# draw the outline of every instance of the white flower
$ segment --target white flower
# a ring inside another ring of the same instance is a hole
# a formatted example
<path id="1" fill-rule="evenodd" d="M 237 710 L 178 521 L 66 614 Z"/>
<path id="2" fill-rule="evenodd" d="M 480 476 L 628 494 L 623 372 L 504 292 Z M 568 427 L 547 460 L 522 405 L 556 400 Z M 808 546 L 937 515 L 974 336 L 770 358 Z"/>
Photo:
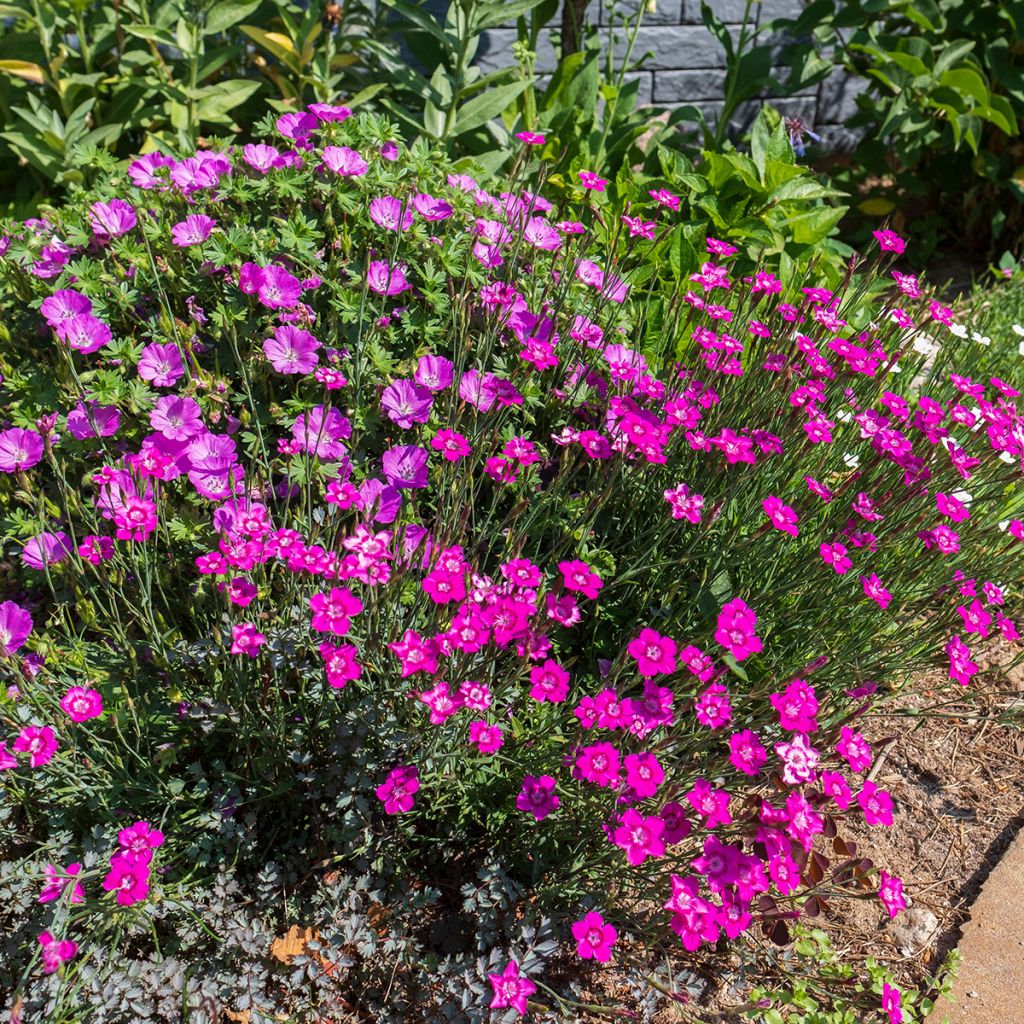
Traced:
<path id="1" fill-rule="evenodd" d="M 952 496 L 966 505 L 970 505 L 973 500 L 973 496 L 965 490 L 962 490 L 953 492 Z"/>
<path id="2" fill-rule="evenodd" d="M 1015 460 L 1014 456 L 1007 452 L 1004 451 L 999 453 L 999 459 L 1003 462 L 1009 464 L 1013 464 Z"/>
<path id="3" fill-rule="evenodd" d="M 893 364 L 889 369 L 891 373 L 902 373 L 901 367 L 897 364 Z"/>
<path id="4" fill-rule="evenodd" d="M 1016 323 L 1012 325 L 1012 330 L 1018 335 L 1024 337 L 1024 326 Z"/>
<path id="5" fill-rule="evenodd" d="M 860 465 L 860 456 L 848 452 L 844 454 L 843 459 L 847 467 L 853 470 L 857 469 Z"/>
<path id="6" fill-rule="evenodd" d="M 966 326 L 958 323 L 953 323 L 948 326 L 949 332 L 960 338 L 966 338 L 968 333 Z"/>
<path id="7" fill-rule="evenodd" d="M 913 341 L 913 348 L 915 352 L 927 356 L 933 355 L 939 350 L 939 346 L 932 339 L 925 335 L 920 335 Z"/>
<path id="8" fill-rule="evenodd" d="M 852 413 L 847 409 L 843 409 L 836 414 L 836 419 L 841 422 L 850 422 L 853 417 Z"/>
<path id="9" fill-rule="evenodd" d="M 983 346 L 989 346 L 991 343 L 991 338 L 983 335 L 976 331 L 970 335 L 975 342 Z"/>
<path id="10" fill-rule="evenodd" d="M 1024 357 L 1024 342 L 1021 342 L 1018 347 L 1018 351 L 1020 356 Z"/>

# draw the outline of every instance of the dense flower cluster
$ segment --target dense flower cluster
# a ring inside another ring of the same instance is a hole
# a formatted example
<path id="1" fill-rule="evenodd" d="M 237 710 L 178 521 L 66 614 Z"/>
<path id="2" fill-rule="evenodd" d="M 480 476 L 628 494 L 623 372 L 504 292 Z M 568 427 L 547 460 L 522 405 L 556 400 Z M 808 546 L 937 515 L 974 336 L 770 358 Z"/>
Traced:
<path id="1" fill-rule="evenodd" d="M 443 174 L 418 150 L 399 162 L 380 126 L 323 105 L 277 120 L 278 141 L 176 160 L 153 153 L 134 162 L 121 195 L 18 227 L 4 261 L 62 379 L 60 411 L 20 404 L 0 438 L 0 471 L 30 478 L 64 513 L 21 538 L 20 565 L 40 593 L 56 579 L 94 595 L 80 628 L 118 640 L 125 679 L 24 660 L 34 616 L 16 601 L 0 603 L 0 652 L 30 715 L 0 743 L 0 770 L 72 774 L 85 756 L 117 772 L 106 752 L 124 727 L 146 734 L 137 701 L 189 745 L 217 741 L 256 804 L 280 782 L 248 771 L 268 747 L 286 763 L 290 733 L 328 762 L 333 708 L 367 695 L 376 718 L 364 732 L 377 775 L 352 782 L 371 796 L 365 820 L 399 850 L 418 828 L 446 833 L 486 819 L 483 843 L 548 859 L 556 880 L 560 850 L 581 843 L 594 867 L 586 905 L 557 908 L 579 958 L 601 962 L 671 933 L 685 952 L 783 922 L 829 867 L 820 842 L 855 813 L 872 825 L 893 824 L 893 800 L 870 780 L 869 706 L 895 670 L 946 658 L 951 679 L 966 686 L 978 672 L 977 641 L 1019 638 L 1002 594 L 1024 534 L 1005 497 L 1024 460 L 1024 423 L 1011 385 L 941 373 L 921 325 L 944 330 L 953 316 L 895 271 L 908 306 L 877 317 L 846 294 L 739 264 L 738 248 L 718 239 L 693 239 L 708 255 L 693 280 L 657 279 L 670 301 L 656 304 L 649 268 L 666 234 L 683 230 L 668 183 L 639 189 L 619 221 L 596 171 L 549 199 L 522 187 L 492 193 L 464 174 Z M 185 875 L 188 825 L 140 821 L 119 830 L 103 876 L 48 865 L 42 900 L 99 901 L 109 915 L 143 902 L 160 883 L 151 866 Z M 490 978 L 494 1007 L 524 1011 L 537 988 L 514 961 Z M 888 915 L 905 906 L 900 879 L 866 872 L 827 876 L 831 892 L 873 886 Z M 202 701 L 225 708 L 224 727 L 193 735 L 189 710 Z M 77 950 L 43 935 L 43 970 L 58 970 Z M 193 670 L 181 652 L 198 643 L 217 656 Z M 44 697 L 62 679 L 61 719 Z M 884 231 L 881 249 L 899 254 L 904 241 Z M 897 1022 L 900 995 L 886 992 L 885 1011 Z M 150 674 L 172 670 L 174 693 Z"/>

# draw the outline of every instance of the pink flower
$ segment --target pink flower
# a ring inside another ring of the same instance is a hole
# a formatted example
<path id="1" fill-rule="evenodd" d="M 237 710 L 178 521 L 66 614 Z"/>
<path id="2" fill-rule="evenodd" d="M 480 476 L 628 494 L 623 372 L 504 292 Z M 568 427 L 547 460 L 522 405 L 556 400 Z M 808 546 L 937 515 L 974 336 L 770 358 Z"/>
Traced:
<path id="1" fill-rule="evenodd" d="M 33 629 L 33 621 L 30 613 L 12 601 L 4 601 L 0 606 L 0 654 L 11 657 L 21 648 Z"/>
<path id="2" fill-rule="evenodd" d="M 613 788 L 618 785 L 620 774 L 620 762 L 619 753 L 611 743 L 600 743 L 584 747 L 577 753 L 574 775 L 599 786 Z"/>
<path id="3" fill-rule="evenodd" d="M 865 819 L 870 826 L 880 824 L 886 826 L 892 826 L 892 812 L 893 804 L 890 795 L 886 792 L 878 789 L 877 785 L 871 781 L 865 781 L 862 789 L 857 798 L 859 804 L 865 815 Z"/>
<path id="4" fill-rule="evenodd" d="M 799 733 L 791 741 L 775 744 L 775 751 L 783 761 L 783 781 L 788 785 L 798 785 L 814 781 L 820 753 L 809 744 L 807 737 Z"/>
<path id="5" fill-rule="evenodd" d="M 91 300 L 86 296 L 72 289 L 62 289 L 55 292 L 41 303 L 40 311 L 50 327 L 55 328 L 59 323 L 77 316 L 91 313 L 93 308 Z"/>
<path id="6" fill-rule="evenodd" d="M 971 652 L 967 644 L 962 641 L 958 635 L 954 635 L 950 639 L 945 649 L 950 661 L 949 676 L 963 686 L 967 686 L 972 676 L 978 672 L 979 666 L 971 658 Z"/>
<path id="7" fill-rule="evenodd" d="M 61 898 L 69 886 L 74 883 L 69 901 L 76 905 L 84 902 L 84 891 L 80 882 L 76 880 L 76 876 L 80 873 L 82 865 L 76 862 L 69 864 L 62 872 L 54 864 L 48 864 L 44 870 L 46 882 L 38 898 L 38 903 L 46 903 Z"/>
<path id="8" fill-rule="evenodd" d="M 229 653 L 236 654 L 245 654 L 252 658 L 257 658 L 259 647 L 266 643 L 266 636 L 257 630 L 256 625 L 249 623 L 233 624 L 232 631 L 232 644 Z"/>
<path id="9" fill-rule="evenodd" d="M 552 776 L 544 775 L 539 777 L 533 776 L 526 776 L 523 781 L 521 790 L 517 797 L 516 804 L 518 809 L 531 813 L 538 821 L 542 820 L 555 810 L 560 805 L 560 799 L 555 793 L 556 780 Z"/>
<path id="10" fill-rule="evenodd" d="M 357 660 L 358 649 L 353 644 L 347 644 L 336 646 L 326 641 L 319 645 L 319 651 L 324 660 L 328 683 L 332 688 L 341 689 L 349 682 L 359 678 L 361 674 L 361 666 Z"/>
<path id="11" fill-rule="evenodd" d="M 770 496 L 762 501 L 762 506 L 766 514 L 775 528 L 794 537 L 798 537 L 798 516 L 794 509 L 784 504 L 778 497 Z"/>
<path id="12" fill-rule="evenodd" d="M 620 818 L 621 823 L 615 828 L 612 838 L 613 843 L 626 852 L 628 862 L 634 866 L 641 864 L 648 858 L 657 858 L 664 855 L 665 847 L 663 839 L 664 821 L 658 816 L 644 816 L 634 808 L 629 808 Z"/>
<path id="13" fill-rule="evenodd" d="M 879 247 L 882 252 L 890 251 L 901 255 L 905 250 L 905 240 L 891 230 L 877 230 L 872 233 L 879 243 Z"/>
<path id="14" fill-rule="evenodd" d="M 24 726 L 11 746 L 15 752 L 29 754 L 29 765 L 33 768 L 48 765 L 58 748 L 58 742 L 52 728 L 48 726 Z"/>
<path id="15" fill-rule="evenodd" d="M 407 204 L 392 196 L 384 196 L 373 199 L 369 205 L 369 213 L 371 220 L 379 226 L 391 231 L 406 231 L 412 226 L 414 218 L 412 213 Z"/>
<path id="16" fill-rule="evenodd" d="M 215 219 L 199 214 L 192 214 L 173 226 L 171 230 L 173 243 L 177 246 L 184 247 L 200 244 L 208 238 L 217 223 Z"/>
<path id="17" fill-rule="evenodd" d="M 436 643 L 430 639 L 424 639 L 418 632 L 406 629 L 401 642 L 392 642 L 387 645 L 400 659 L 402 663 L 402 670 L 401 677 L 405 678 L 419 672 L 436 672 L 438 665 L 438 653 Z"/>
<path id="18" fill-rule="evenodd" d="M 504 734 L 499 726 L 490 724 L 483 720 L 476 720 L 470 723 L 469 732 L 470 742 L 476 745 L 482 754 L 488 754 L 496 752 L 504 744 Z"/>
<path id="19" fill-rule="evenodd" d="M 383 261 L 371 261 L 367 270 L 367 282 L 370 289 L 375 292 L 382 295 L 391 296 L 398 294 L 410 287 L 408 280 L 405 275 L 406 268 L 405 264 L 398 264 L 393 267 Z"/>
<path id="20" fill-rule="evenodd" d="M 148 861 L 129 854 L 121 854 L 112 857 L 110 870 L 102 882 L 102 888 L 109 892 L 116 892 L 116 902 L 122 906 L 131 906 L 146 899 L 150 890 L 149 880 L 150 872 Z"/>
<path id="21" fill-rule="evenodd" d="M 310 626 L 316 630 L 342 636 L 346 635 L 351 628 L 351 617 L 360 613 L 363 609 L 363 603 L 346 587 L 334 587 L 328 594 L 318 593 L 309 598 L 309 603 L 313 613 Z"/>
<path id="22" fill-rule="evenodd" d="M 872 574 L 870 577 L 860 576 L 865 595 L 876 601 L 883 610 L 887 608 L 892 600 L 892 596 L 885 588 L 876 574 Z"/>
<path id="23" fill-rule="evenodd" d="M 582 593 L 588 599 L 596 599 L 603 585 L 601 578 L 584 562 L 576 560 L 574 561 L 565 561 L 558 563 L 558 567 L 563 577 L 563 584 L 566 590 Z"/>
<path id="24" fill-rule="evenodd" d="M 384 475 L 390 485 L 400 489 L 416 489 L 425 488 L 428 483 L 428 451 L 422 447 L 409 445 L 402 445 L 389 448 L 382 455 L 381 464 Z"/>
<path id="25" fill-rule="evenodd" d="M 721 608 L 717 621 L 715 640 L 727 649 L 738 662 L 763 650 L 762 640 L 754 633 L 758 617 L 741 598 L 734 598 Z"/>
<path id="26" fill-rule="evenodd" d="M 599 177 L 596 173 L 586 170 L 577 172 L 582 185 L 585 189 L 603 192 L 608 181 Z"/>
<path id="27" fill-rule="evenodd" d="M 41 460 L 44 448 L 42 436 L 36 430 L 17 428 L 11 428 L 0 431 L 0 471 L 8 473 L 19 472 L 33 467 Z"/>
<path id="28" fill-rule="evenodd" d="M 336 174 L 343 177 L 355 177 L 365 175 L 368 169 L 368 164 L 357 151 L 345 146 L 326 146 L 322 151 L 322 157 L 324 166 Z"/>
<path id="29" fill-rule="evenodd" d="M 528 145 L 543 145 L 545 142 L 545 136 L 539 133 L 528 131 L 523 131 L 516 133 L 515 137 Z"/>
<path id="30" fill-rule="evenodd" d="M 263 351 L 276 372 L 284 374 L 303 374 L 311 372 L 319 362 L 317 351 L 321 344 L 313 335 L 306 331 L 290 325 L 281 325 L 276 328 L 273 337 L 265 339 L 263 343 Z"/>
<path id="31" fill-rule="evenodd" d="M 530 671 L 530 677 L 531 687 L 530 694 L 533 699 L 539 702 L 561 703 L 568 697 L 570 674 L 555 661 L 548 659 L 541 665 L 533 666 Z"/>
<path id="32" fill-rule="evenodd" d="M 852 798 L 852 793 L 844 776 L 840 773 L 827 771 L 822 773 L 820 780 L 824 794 L 835 802 L 840 809 L 846 810 Z"/>
<path id="33" fill-rule="evenodd" d="M 902 880 L 898 877 L 889 875 L 886 871 L 880 870 L 880 879 L 879 897 L 892 919 L 907 906 L 903 893 Z"/>
<path id="34" fill-rule="evenodd" d="M 495 1009 L 510 1007 L 522 1014 L 527 1012 L 527 1000 L 536 990 L 536 985 L 526 977 L 520 975 L 519 967 L 516 961 L 511 961 L 502 974 L 489 974 L 488 979 L 493 989 L 494 995 L 489 1007 Z"/>
<path id="35" fill-rule="evenodd" d="M 122 199 L 114 199 L 107 203 L 103 202 L 94 202 L 90 208 L 90 223 L 96 236 L 102 240 L 117 237 L 130 231 L 137 223 L 136 215 L 131 205 Z"/>
<path id="36" fill-rule="evenodd" d="M 772 693 L 768 699 L 779 715 L 780 726 L 785 730 L 803 733 L 810 733 L 816 731 L 818 727 L 816 716 L 819 705 L 814 688 L 806 680 L 797 678 L 791 681 L 781 693 Z"/>
<path id="37" fill-rule="evenodd" d="M 177 345 L 173 343 L 164 344 L 152 343 L 143 348 L 137 367 L 139 376 L 156 387 L 171 387 L 178 381 L 184 372 L 183 362 Z"/>
<path id="38" fill-rule="evenodd" d="M 442 221 L 451 217 L 454 211 L 452 206 L 446 201 L 424 193 L 413 196 L 412 203 L 415 210 L 426 220 L 432 222 Z"/>
<path id="39" fill-rule="evenodd" d="M 728 807 L 730 800 L 730 795 L 726 790 L 716 789 L 704 779 L 697 779 L 692 789 L 686 795 L 690 804 L 696 812 L 704 818 L 705 827 L 710 830 L 715 828 L 720 824 L 730 824 L 732 820 Z"/>
<path id="40" fill-rule="evenodd" d="M 58 971 L 62 965 L 75 957 L 78 951 L 78 947 L 76 943 L 70 940 L 56 940 L 49 932 L 44 931 L 37 937 L 41 947 L 41 957 L 44 974 L 52 974 Z"/>
<path id="41" fill-rule="evenodd" d="M 648 752 L 627 754 L 624 760 L 626 772 L 626 783 L 634 792 L 638 798 L 644 799 L 654 796 L 665 777 L 665 773 L 655 754 Z"/>
<path id="42" fill-rule="evenodd" d="M 748 729 L 733 734 L 729 737 L 730 763 L 738 770 L 750 776 L 756 776 L 767 759 L 767 753 L 756 734 Z"/>
<path id="43" fill-rule="evenodd" d="M 887 982 L 883 982 L 883 987 L 881 1005 L 881 1010 L 889 1015 L 889 1024 L 902 1024 L 904 1018 L 901 1007 L 901 994 L 900 990 L 892 986 Z"/>
<path id="44" fill-rule="evenodd" d="M 397 766 L 389 774 L 383 784 L 376 789 L 376 796 L 385 804 L 385 812 L 390 815 L 409 812 L 414 804 L 414 796 L 420 788 L 417 766 Z"/>
<path id="45" fill-rule="evenodd" d="M 103 713 L 103 704 L 101 695 L 94 689 L 76 686 L 70 688 L 61 700 L 60 705 L 65 712 L 74 722 L 79 723 L 98 717 Z"/>
<path id="46" fill-rule="evenodd" d="M 594 959 L 600 962 L 609 962 L 611 955 L 611 950 L 618 937 L 617 929 L 606 923 L 600 914 L 592 911 L 572 924 L 571 931 L 577 942 L 577 952 L 581 959 Z"/>
<path id="47" fill-rule="evenodd" d="M 131 826 L 118 832 L 118 841 L 122 856 L 130 860 L 134 860 L 148 864 L 152 858 L 153 851 L 162 845 L 165 837 L 162 831 L 150 827 L 148 821 L 140 820 Z"/>
<path id="48" fill-rule="evenodd" d="M 674 519 L 685 519 L 695 525 L 700 522 L 704 503 L 704 496 L 692 493 L 685 484 L 681 483 L 674 488 L 664 491 L 664 497 L 671 505 L 671 514 Z"/>
<path id="49" fill-rule="evenodd" d="M 729 699 L 729 692 L 726 686 L 719 684 L 712 684 L 699 695 L 694 705 L 696 716 L 700 723 L 712 729 L 723 728 L 731 720 L 732 708 Z"/>
<path id="50" fill-rule="evenodd" d="M 301 449 L 323 460 L 335 460 L 343 458 L 347 452 L 343 441 L 351 437 L 352 430 L 350 421 L 337 408 L 318 405 L 309 411 L 298 416 L 292 426 L 292 436 Z"/>
<path id="51" fill-rule="evenodd" d="M 651 628 L 644 628 L 636 639 L 630 642 L 627 649 L 629 654 L 638 661 L 638 670 L 642 676 L 649 677 L 660 674 L 670 674 L 676 670 L 676 658 L 677 646 L 675 641 L 667 636 L 663 636 Z"/>
<path id="52" fill-rule="evenodd" d="M 841 738 L 836 747 L 837 752 L 845 759 L 854 772 L 864 772 L 870 767 L 872 760 L 872 752 L 870 743 L 859 733 L 847 726 L 843 726 L 841 734 Z"/>
<path id="53" fill-rule="evenodd" d="M 678 212 L 681 202 L 680 197 L 676 196 L 664 189 L 650 190 L 648 194 L 660 205 Z"/>
<path id="54" fill-rule="evenodd" d="M 833 570 L 839 575 L 843 575 L 851 569 L 853 564 L 851 559 L 847 555 L 847 548 L 839 542 L 831 544 L 825 542 L 820 545 L 821 556 L 825 563 L 832 566 Z"/>

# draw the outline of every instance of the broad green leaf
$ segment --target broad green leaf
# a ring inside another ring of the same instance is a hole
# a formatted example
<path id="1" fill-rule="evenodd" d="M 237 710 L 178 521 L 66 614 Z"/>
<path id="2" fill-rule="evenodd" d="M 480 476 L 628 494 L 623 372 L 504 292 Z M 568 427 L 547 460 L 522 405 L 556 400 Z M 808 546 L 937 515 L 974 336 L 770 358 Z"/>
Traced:
<path id="1" fill-rule="evenodd" d="M 249 25 L 240 25 L 239 30 L 288 66 L 298 73 L 299 69 L 299 55 L 292 42 L 287 36 L 277 32 L 269 32 L 257 26 Z"/>
<path id="2" fill-rule="evenodd" d="M 977 71 L 967 67 L 958 67 L 943 73 L 940 78 L 940 85 L 971 97 L 979 105 L 986 105 L 989 101 L 989 90 L 985 81 Z"/>
<path id="3" fill-rule="evenodd" d="M 450 34 L 428 13 L 418 5 L 401 0 L 384 0 L 385 5 L 393 9 L 418 28 L 428 33 L 444 46 L 447 51 L 454 51 L 458 45 L 458 39 Z M 451 7 L 458 7 L 458 4 L 452 4 Z"/>
<path id="4" fill-rule="evenodd" d="M 473 30 L 478 32 L 510 22 L 528 13 L 545 0 L 510 0 L 506 2 L 498 2 L 482 5 L 482 10 L 473 20 Z"/>
<path id="5" fill-rule="evenodd" d="M 127 34 L 149 41 L 172 47 L 176 45 L 174 37 L 165 29 L 150 25 L 125 25 L 124 29 Z"/>
<path id="6" fill-rule="evenodd" d="M 262 0 L 222 0 L 210 9 L 207 15 L 204 30 L 206 34 L 214 34 L 222 32 L 233 26 L 247 17 L 259 7 Z"/>
<path id="7" fill-rule="evenodd" d="M 248 79 L 232 79 L 198 90 L 199 103 L 197 109 L 199 116 L 202 120 L 214 121 L 221 120 L 227 113 L 243 103 L 260 88 L 260 81 Z"/>
<path id="8" fill-rule="evenodd" d="M 475 97 L 460 107 L 456 115 L 454 126 L 455 133 L 460 134 L 477 129 L 506 109 L 527 87 L 529 83 L 524 80 L 497 87 Z"/>

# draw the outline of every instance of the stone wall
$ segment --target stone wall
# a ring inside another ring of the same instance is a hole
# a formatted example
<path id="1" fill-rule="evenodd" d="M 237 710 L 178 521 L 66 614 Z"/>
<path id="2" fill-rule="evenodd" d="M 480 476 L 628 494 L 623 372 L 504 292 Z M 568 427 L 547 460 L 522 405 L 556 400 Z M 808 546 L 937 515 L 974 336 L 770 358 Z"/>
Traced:
<path id="1" fill-rule="evenodd" d="M 726 59 L 722 48 L 702 22 L 700 0 L 656 0 L 656 12 L 645 14 L 633 52 L 634 60 L 646 53 L 648 57 L 631 77 L 640 79 L 640 103 L 672 107 L 689 104 L 700 107 L 712 122 L 721 110 Z M 844 149 L 852 137 L 841 125 L 856 109 L 854 84 L 833 74 L 827 81 L 795 96 L 770 100 L 786 116 L 799 116 L 821 136 L 824 146 Z M 488 72 L 514 63 L 512 46 L 516 39 L 516 28 L 512 26 L 487 31 L 481 42 L 477 63 Z M 797 16 L 805 4 L 800 0 L 760 0 L 753 5 L 760 23 L 766 23 L 776 18 Z M 743 0 L 708 0 L 718 17 L 738 31 L 745 5 Z M 556 57 L 549 30 L 539 40 L 537 69 L 542 75 L 555 69 Z M 592 0 L 586 14 L 591 23 L 606 26 L 608 14 L 601 0 Z M 762 103 L 752 101 L 740 110 L 734 128 L 741 130 L 750 123 Z M 634 15 L 638 0 L 620 0 L 619 14 Z M 620 29 L 616 55 L 620 60 L 625 49 L 625 32 Z M 775 53 L 780 53 L 785 39 L 772 40 Z"/>

